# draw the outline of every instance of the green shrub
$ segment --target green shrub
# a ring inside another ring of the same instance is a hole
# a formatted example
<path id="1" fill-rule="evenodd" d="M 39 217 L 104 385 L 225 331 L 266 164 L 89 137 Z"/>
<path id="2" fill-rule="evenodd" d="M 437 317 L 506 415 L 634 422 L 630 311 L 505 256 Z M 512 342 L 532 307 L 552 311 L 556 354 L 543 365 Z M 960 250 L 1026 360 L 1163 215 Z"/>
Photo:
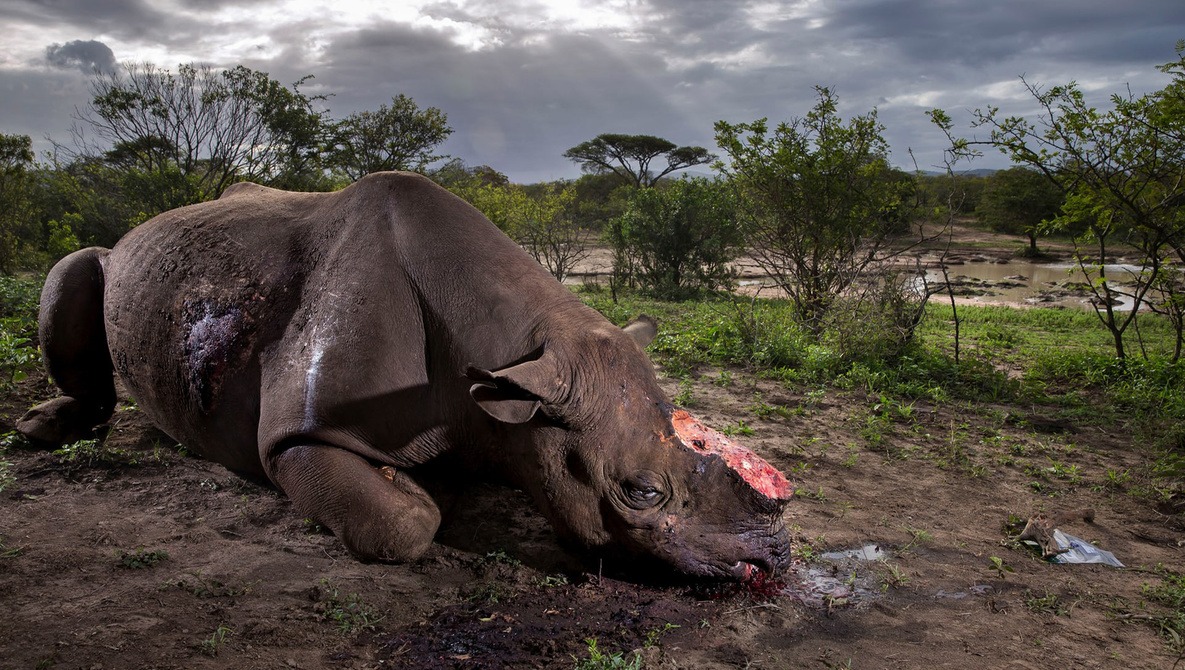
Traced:
<path id="1" fill-rule="evenodd" d="M 701 178 L 691 178 L 673 181 L 657 187 L 636 190 L 631 197 L 625 213 L 611 223 L 607 236 L 614 249 L 614 278 L 636 283 L 649 294 L 670 298 L 680 298 L 729 286 L 734 278 L 729 263 L 741 252 L 742 235 L 735 216 L 735 200 L 730 190 L 720 182 Z"/>

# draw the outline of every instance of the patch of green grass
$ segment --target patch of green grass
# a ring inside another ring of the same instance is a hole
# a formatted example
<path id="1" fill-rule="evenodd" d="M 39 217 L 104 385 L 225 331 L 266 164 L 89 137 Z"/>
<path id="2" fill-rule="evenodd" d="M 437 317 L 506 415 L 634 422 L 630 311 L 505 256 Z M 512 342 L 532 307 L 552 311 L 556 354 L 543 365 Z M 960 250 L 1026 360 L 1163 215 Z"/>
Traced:
<path id="1" fill-rule="evenodd" d="M 501 602 L 506 600 L 514 594 L 513 588 L 500 581 L 491 579 L 477 584 L 471 587 L 465 594 L 465 598 L 471 602 L 477 603 L 490 604 Z"/>
<path id="2" fill-rule="evenodd" d="M 904 530 L 909 534 L 911 539 L 902 547 L 902 551 L 907 551 L 916 547 L 926 545 L 933 541 L 933 534 L 928 531 L 909 526 L 905 526 Z"/>
<path id="3" fill-rule="evenodd" d="M 384 617 L 380 615 L 371 607 L 362 601 L 359 595 L 355 593 L 344 594 L 326 578 L 320 582 L 325 596 L 313 607 L 323 620 L 334 623 L 342 635 L 349 635 L 364 630 L 374 630 L 376 626 Z"/>
<path id="4" fill-rule="evenodd" d="M 9 547 L 6 543 L 6 539 L 2 536 L 0 536 L 0 559 L 14 558 L 23 554 L 24 548 L 19 546 L 15 547 Z"/>
<path id="5" fill-rule="evenodd" d="M 887 561 L 882 561 L 880 564 L 882 568 L 880 572 L 880 586 L 882 592 L 886 592 L 891 588 L 899 588 L 908 585 L 911 580 L 901 567 Z"/>
<path id="6" fill-rule="evenodd" d="M 1150 617 L 1151 623 L 1158 627 L 1171 651 L 1178 656 L 1185 655 L 1185 574 L 1158 565 L 1156 570 L 1161 581 L 1155 584 L 1145 583 L 1141 586 L 1142 595 L 1150 601 L 1167 608 L 1166 612 L 1155 614 Z"/>
<path id="7" fill-rule="evenodd" d="M 1032 612 L 1036 614 L 1050 614 L 1058 616 L 1068 616 L 1070 612 L 1070 608 L 1066 607 L 1058 595 L 1047 590 L 1042 595 L 1038 595 L 1034 592 L 1026 589 L 1024 601 L 1027 608 Z"/>
<path id="8" fill-rule="evenodd" d="M 38 306 L 43 277 L 25 278 L 10 276 L 0 276 L 0 391 L 7 391 L 26 378 L 30 370 L 36 366 L 40 358 L 38 350 L 33 343 L 37 328 Z"/>
<path id="9" fill-rule="evenodd" d="M 200 649 L 203 654 L 212 657 L 216 657 L 220 649 L 225 643 L 227 639 L 234 631 L 230 627 L 220 624 L 213 632 L 210 637 L 202 641 L 200 645 Z"/>
<path id="10" fill-rule="evenodd" d="M 738 419 L 735 425 L 727 425 L 722 428 L 721 431 L 724 435 L 731 437 L 736 436 L 750 436 L 754 433 L 753 429 L 744 422 L 744 420 Z"/>
<path id="11" fill-rule="evenodd" d="M 63 445 L 52 452 L 57 458 L 60 463 L 77 467 L 92 467 L 118 465 L 135 465 L 139 463 L 133 453 L 124 450 L 107 446 L 103 441 L 96 439 L 86 439 Z"/>
<path id="12" fill-rule="evenodd" d="M 581 659 L 573 656 L 574 663 L 573 670 L 641 670 L 643 663 L 642 657 L 636 653 L 632 653 L 627 656 L 621 652 L 606 653 L 600 649 L 596 638 L 587 638 L 586 641 L 588 657 Z"/>
<path id="13" fill-rule="evenodd" d="M 136 550 L 120 550 L 117 555 L 117 566 L 126 569 L 145 569 L 150 568 L 163 561 L 168 560 L 168 553 L 164 550 L 149 550 L 139 546 Z"/>
<path id="14" fill-rule="evenodd" d="M 200 571 L 192 573 L 187 577 L 181 577 L 164 582 L 161 586 L 160 590 L 175 588 L 189 593 L 198 598 L 239 597 L 251 593 L 253 584 L 241 585 L 232 585 L 213 578 L 206 577 Z"/>
<path id="15" fill-rule="evenodd" d="M 1127 361 L 1116 360 L 1113 339 L 1094 314 L 1083 310 L 960 305 L 960 361 L 955 362 L 951 306 L 936 301 L 929 305 L 912 342 L 903 348 L 851 347 L 842 338 L 814 337 L 798 326 L 789 301 L 768 298 L 739 303 L 734 296 L 708 295 L 696 301 L 666 302 L 626 294 L 614 303 L 606 292 L 581 292 L 581 298 L 619 324 L 644 311 L 659 320 L 659 335 L 649 349 L 653 359 L 673 378 L 684 379 L 706 365 L 723 368 L 716 384 L 732 384 L 729 368 L 742 367 L 760 377 L 779 381 L 791 388 L 813 388 L 801 404 L 784 415 L 788 418 L 801 416 L 819 405 L 817 400 L 833 390 L 875 398 L 859 430 L 868 447 L 886 453 L 905 453 L 892 445 L 892 424 L 905 423 L 917 431 L 916 403 L 975 407 L 1023 404 L 1040 407 L 1057 422 L 1068 425 L 1122 425 L 1149 458 L 1148 468 L 1132 469 L 1141 485 L 1125 485 L 1113 478 L 1103 484 L 1114 490 L 1121 486 L 1128 494 L 1173 500 L 1185 497 L 1185 364 L 1170 361 L 1176 338 L 1167 320 L 1153 313 L 1140 316 L 1138 338 L 1130 331 Z M 970 476 L 984 476 L 987 467 L 971 457 L 969 436 L 955 433 L 951 442 L 931 455 L 935 465 L 958 468 Z M 1070 465 L 1036 480 L 1033 488 L 1040 494 L 1057 493 L 1048 480 L 1078 484 L 1084 476 Z M 998 465 L 1016 465 L 1021 457 L 1036 455 L 1025 443 L 1013 442 L 1010 454 L 994 454 Z M 768 418 L 777 410 L 759 400 L 751 409 L 759 418 Z M 690 383 L 682 383 L 678 399 L 683 405 L 692 402 Z"/>
<path id="16" fill-rule="evenodd" d="M 553 588 L 567 585 L 569 581 L 566 575 L 559 574 L 561 575 L 547 575 L 536 580 L 536 584 L 543 588 Z"/>
<path id="17" fill-rule="evenodd" d="M 497 550 L 489 552 L 482 558 L 482 562 L 487 565 L 504 565 L 512 567 L 517 567 L 521 566 L 521 561 L 511 556 L 504 550 Z"/>
<path id="18" fill-rule="evenodd" d="M 686 408 L 694 407 L 695 403 L 693 392 L 693 383 L 689 376 L 683 376 L 679 382 L 678 391 L 672 400 L 675 405 Z"/>
<path id="19" fill-rule="evenodd" d="M 647 632 L 642 645 L 646 648 L 651 648 L 657 645 L 662 636 L 675 629 L 680 628 L 679 625 L 667 622 L 662 627 L 653 629 Z"/>
<path id="20" fill-rule="evenodd" d="M 0 323 L 0 391 L 9 391 L 18 383 L 26 379 L 30 370 L 38 363 L 40 358 L 38 350 L 32 343 L 30 338 L 17 335 L 7 330 L 12 319 L 2 319 Z"/>
<path id="21" fill-rule="evenodd" d="M 12 473 L 13 462 L 3 459 L 4 452 L 0 450 L 0 494 L 12 487 L 16 482 L 16 477 Z"/>

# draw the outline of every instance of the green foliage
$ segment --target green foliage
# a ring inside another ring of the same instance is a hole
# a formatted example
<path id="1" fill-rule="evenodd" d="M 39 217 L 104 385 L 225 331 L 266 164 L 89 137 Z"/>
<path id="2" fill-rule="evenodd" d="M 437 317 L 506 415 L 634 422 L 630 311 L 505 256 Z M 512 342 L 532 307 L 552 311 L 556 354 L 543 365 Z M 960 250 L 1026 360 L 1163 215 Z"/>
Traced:
<path id="1" fill-rule="evenodd" d="M 424 171 L 428 165 L 445 157 L 432 152 L 453 133 L 447 122 L 447 115 L 435 106 L 421 110 L 411 97 L 400 94 L 393 98 L 390 106 L 382 104 L 378 110 L 357 112 L 334 124 L 328 162 L 333 168 L 341 171 L 351 180 L 356 180 L 368 174 L 379 171 L 397 170 Z"/>
<path id="2" fill-rule="evenodd" d="M 33 367 L 39 360 L 38 351 L 29 338 L 17 336 L 4 330 L 0 330 L 0 391 L 7 391 L 27 377 L 29 369 Z M 0 320 L 0 328 L 4 322 Z"/>
<path id="3" fill-rule="evenodd" d="M 554 184 L 539 185 L 530 190 L 522 186 L 505 183 L 492 183 L 476 176 L 455 180 L 450 187 L 452 191 L 472 204 L 504 232 L 522 246 L 559 281 L 563 281 L 578 263 L 587 256 L 584 233 L 576 224 L 571 215 L 576 190 L 570 185 Z"/>
<path id="4" fill-rule="evenodd" d="M 677 298 L 728 286 L 734 278 L 729 263 L 740 253 L 743 240 L 735 216 L 735 200 L 730 190 L 720 183 L 701 178 L 679 180 L 654 188 L 641 189 L 633 193 L 623 215 L 611 222 L 607 237 L 614 249 L 614 275 L 635 280 L 643 290 L 661 297 Z"/>
<path id="5" fill-rule="evenodd" d="M 1152 623 L 1158 626 L 1171 650 L 1178 655 L 1185 654 L 1185 575 L 1157 565 L 1157 572 L 1162 581 L 1157 584 L 1144 583 L 1141 588 L 1143 595 L 1151 601 L 1167 608 L 1168 612 L 1150 617 Z"/>
<path id="6" fill-rule="evenodd" d="M 1069 610 L 1058 595 L 1047 590 L 1042 595 L 1038 595 L 1031 590 L 1026 590 L 1024 602 L 1027 608 L 1035 614 L 1050 614 L 1058 616 L 1069 616 Z"/>
<path id="7" fill-rule="evenodd" d="M 1007 573 L 1015 573 L 1015 569 L 1005 563 L 1003 559 L 997 556 L 990 556 L 989 558 L 990 568 L 997 573 L 1000 578 L 1004 579 Z"/>
<path id="8" fill-rule="evenodd" d="M 973 213 L 978 207 L 987 181 L 986 177 L 970 174 L 945 173 L 938 175 L 929 175 L 920 177 L 918 184 L 919 205 L 930 211 L 937 210 L 949 211 L 956 215 L 968 215 Z"/>
<path id="9" fill-rule="evenodd" d="M 227 626 L 220 624 L 213 632 L 210 637 L 202 641 L 200 648 L 203 654 L 212 657 L 216 657 L 220 649 L 227 639 L 229 635 L 233 634 L 234 630 Z"/>
<path id="10" fill-rule="evenodd" d="M 23 439 L 21 435 L 15 431 L 10 431 L 0 437 L 0 494 L 15 485 L 16 479 L 12 472 L 13 463 L 5 459 L 8 450 L 11 445 Z"/>
<path id="11" fill-rule="evenodd" d="M 163 561 L 168 559 L 168 553 L 164 550 L 148 550 L 142 547 L 140 547 L 132 551 L 124 550 L 119 550 L 117 558 L 117 566 L 126 569 L 145 569 L 150 568 Z"/>
<path id="12" fill-rule="evenodd" d="M 39 361 L 38 349 L 32 343 L 37 327 L 37 312 L 42 280 L 36 279 L 0 276 L 0 391 L 8 391 L 17 383 L 23 380 Z"/>
<path id="13" fill-rule="evenodd" d="M 76 213 L 67 213 L 59 220 L 51 220 L 47 223 L 48 237 L 46 244 L 46 251 L 50 258 L 54 262 L 79 249 L 81 245 L 74 229 L 81 227 L 83 217 Z"/>
<path id="14" fill-rule="evenodd" d="M 125 450 L 107 446 L 102 440 L 94 439 L 85 439 L 63 445 L 52 452 L 59 462 L 65 465 L 80 468 L 88 468 L 119 465 L 135 465 L 138 461 L 133 454 Z"/>
<path id="15" fill-rule="evenodd" d="M 986 185 L 976 211 L 978 218 L 993 231 L 1009 234 L 1025 235 L 1029 241 L 1029 255 L 1037 254 L 1037 238 L 1044 225 L 1058 217 L 1064 200 L 1062 191 L 1041 173 L 1030 168 L 1017 166 L 1006 170 L 997 171 L 987 178 Z"/>
<path id="16" fill-rule="evenodd" d="M 642 657 L 636 653 L 632 653 L 628 656 L 620 652 L 604 653 L 598 646 L 597 638 L 588 638 L 586 641 L 588 657 L 584 659 L 579 659 L 574 656 L 574 670 L 641 670 L 643 663 Z"/>
<path id="17" fill-rule="evenodd" d="M 323 598 L 313 607 L 322 619 L 334 623 L 342 635 L 348 635 L 363 630 L 374 630 L 377 624 L 384 618 L 368 605 L 362 601 L 358 594 L 354 593 L 342 595 L 339 589 L 325 578 L 320 583 L 324 593 Z"/>
<path id="18" fill-rule="evenodd" d="M 35 218 L 34 186 L 32 141 L 29 136 L 0 134 L 0 273 L 11 273 L 22 265 L 20 257 L 30 238 L 35 237 L 33 222 Z"/>
<path id="19" fill-rule="evenodd" d="M 1181 356 L 1185 333 L 1185 296 L 1181 296 L 1178 277 L 1185 258 L 1185 181 L 1180 178 L 1185 172 L 1185 40 L 1177 44 L 1177 59 L 1158 68 L 1172 78 L 1164 89 L 1136 97 L 1132 92 L 1112 95 L 1109 109 L 1101 110 L 1088 104 L 1086 96 L 1076 83 L 1043 87 L 1022 80 L 1038 111 L 1034 118 L 1004 115 L 994 107 L 973 111 L 972 126 L 990 129 L 989 140 L 975 141 L 954 137 L 951 117 L 941 110 L 931 110 L 932 121 L 950 137 L 952 155 L 958 158 L 979 156 L 978 146 L 991 145 L 1014 161 L 1044 176 L 1065 197 L 1061 212 L 1052 222 L 1055 228 L 1074 232 L 1075 254 L 1079 269 L 1087 276 L 1098 307 L 1096 315 L 1112 336 L 1115 356 L 1127 358 L 1129 329 L 1136 323 L 1140 310 L 1115 310 L 1120 297 L 1173 314 L 1177 335 L 1175 357 Z M 1134 246 L 1140 254 L 1139 273 L 1125 275 L 1123 286 L 1107 276 L 1107 263 L 1119 244 Z"/>
<path id="20" fill-rule="evenodd" d="M 593 174 L 614 174 L 624 183 L 637 188 L 649 188 L 655 186 L 661 178 L 674 171 L 711 162 L 715 157 L 702 147 L 691 146 L 679 147 L 665 139 L 647 135 L 631 135 L 607 133 L 568 149 L 563 155 L 581 165 L 584 171 Z M 650 165 L 660 157 L 665 158 L 666 164 L 661 170 L 653 171 Z"/>
<path id="21" fill-rule="evenodd" d="M 771 132 L 765 119 L 739 124 L 716 122 L 716 141 L 730 161 L 717 163 L 716 168 L 731 177 L 738 190 L 749 246 L 755 260 L 793 301 L 796 319 L 810 332 L 818 335 L 833 304 L 869 269 L 884 261 L 890 254 L 888 240 L 901 230 L 905 199 L 915 188 L 912 179 L 893 170 L 887 162 L 888 148 L 875 110 L 844 122 L 837 113 L 838 100 L 829 89 L 817 86 L 818 102 L 804 117 L 778 124 Z"/>
<path id="22" fill-rule="evenodd" d="M 306 96 L 299 89 L 309 76 L 286 88 L 264 73 L 239 65 L 219 72 L 209 65 L 180 64 L 175 72 L 148 64 L 128 64 L 116 72 L 95 74 L 91 83 L 92 101 L 79 112 L 79 119 L 98 141 L 109 143 L 111 148 L 103 157 L 127 191 L 145 199 L 149 215 L 184 205 L 214 199 L 235 181 L 247 180 L 296 187 L 302 174 L 316 181 L 317 161 L 325 133 L 323 113 L 312 109 L 319 98 Z"/>

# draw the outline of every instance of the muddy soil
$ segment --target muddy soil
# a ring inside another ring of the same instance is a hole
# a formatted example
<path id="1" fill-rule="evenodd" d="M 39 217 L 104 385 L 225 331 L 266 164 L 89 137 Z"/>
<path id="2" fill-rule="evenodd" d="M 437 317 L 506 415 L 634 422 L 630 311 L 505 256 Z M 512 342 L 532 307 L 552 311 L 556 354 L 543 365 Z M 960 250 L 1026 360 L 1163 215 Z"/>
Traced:
<path id="1" fill-rule="evenodd" d="M 787 575 L 742 587 L 635 580 L 612 566 L 566 552 L 521 492 L 479 485 L 462 496 L 427 557 L 411 565 L 362 564 L 348 557 L 335 538 L 296 515 L 284 495 L 237 478 L 217 465 L 187 455 L 126 402 L 115 414 L 102 452 L 51 453 L 11 448 L 0 459 L 10 462 L 0 507 L 0 668 L 569 668 L 590 656 L 590 639 L 604 655 L 638 653 L 647 668 L 1172 668 L 1178 661 L 1152 622 L 1165 610 L 1145 598 L 1144 585 L 1157 583 L 1156 566 L 1185 566 L 1185 526 L 1180 509 L 1160 507 L 1146 493 L 1148 456 L 1123 425 L 1086 426 L 1058 417 L 1055 407 L 982 405 L 886 406 L 857 392 L 791 388 L 738 371 L 703 370 L 688 388 L 664 379 L 667 392 L 689 391 L 690 408 L 711 425 L 727 430 L 792 477 L 798 494 L 785 515 L 795 539 L 796 567 Z M 1031 514 L 1094 508 L 1094 522 L 1070 521 L 1061 529 L 1113 552 L 1127 567 L 1053 564 L 1008 539 Z M 0 433 L 29 406 L 54 394 L 43 375 L 36 375 L 0 400 Z M 865 557 L 823 555 L 868 547 Z"/>

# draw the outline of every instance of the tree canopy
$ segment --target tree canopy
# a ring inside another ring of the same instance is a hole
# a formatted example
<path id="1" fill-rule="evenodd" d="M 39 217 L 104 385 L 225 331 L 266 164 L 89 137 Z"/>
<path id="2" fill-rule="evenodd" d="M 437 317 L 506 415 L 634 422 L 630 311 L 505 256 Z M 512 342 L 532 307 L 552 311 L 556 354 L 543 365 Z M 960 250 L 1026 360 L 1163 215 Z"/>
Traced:
<path id="1" fill-rule="evenodd" d="M 1132 92 L 1111 95 L 1110 108 L 1101 110 L 1087 102 L 1086 96 L 1076 83 L 1043 87 L 1021 79 L 1039 110 L 1034 118 L 1003 115 L 996 106 L 973 111 L 971 127 L 988 129 L 988 139 L 954 137 L 951 117 L 941 110 L 931 110 L 931 119 L 951 137 L 951 151 L 956 159 L 981 155 L 980 146 L 994 147 L 1016 163 L 1041 173 L 1064 194 L 1065 204 L 1055 223 L 1065 228 L 1073 226 L 1085 231 L 1075 237 L 1079 268 L 1090 277 L 1098 307 L 1096 312 L 1114 339 L 1118 359 L 1125 358 L 1124 334 L 1139 316 L 1140 306 L 1151 302 L 1152 308 L 1173 307 L 1176 281 L 1169 281 L 1185 264 L 1185 40 L 1176 45 L 1177 60 L 1158 67 L 1172 78 L 1164 89 L 1136 97 Z M 1119 281 L 1108 281 L 1107 259 L 1117 243 L 1133 244 L 1143 256 L 1140 272 L 1125 271 Z M 1135 308 L 1117 310 L 1122 298 Z"/>
<path id="2" fill-rule="evenodd" d="M 798 319 L 813 332 L 819 333 L 834 300 L 850 288 L 867 266 L 882 259 L 889 236 L 898 230 L 902 198 L 913 186 L 912 180 L 904 178 L 887 163 L 888 146 L 875 110 L 845 121 L 837 113 L 837 98 L 827 87 L 817 87 L 817 104 L 803 117 L 779 124 L 771 131 L 766 119 L 737 124 L 716 122 L 716 141 L 730 161 L 716 166 L 732 179 L 741 196 L 740 207 L 755 260 L 792 299 Z"/>
<path id="3" fill-rule="evenodd" d="M 75 131 L 82 156 L 104 155 L 107 162 L 126 173 L 136 172 L 168 178 L 158 186 L 163 197 L 158 206 L 164 209 L 215 198 L 235 181 L 250 180 L 292 187 L 299 185 L 295 176 L 309 171 L 320 149 L 323 113 L 314 109 L 315 100 L 298 91 L 308 77 L 288 88 L 263 73 L 240 65 L 220 72 L 207 65 L 181 64 L 176 73 L 150 64 L 129 64 L 108 74 L 96 73 L 91 82 L 92 101 L 77 113 Z"/>
<path id="4" fill-rule="evenodd" d="M 1044 224 L 1054 221 L 1060 214 L 1060 208 L 1064 201 L 1063 193 L 1041 173 L 1026 167 L 1016 166 L 1009 169 L 997 171 L 988 177 L 976 210 L 978 217 L 994 231 L 1009 234 L 1025 235 L 1029 240 L 1028 255 L 1038 254 L 1037 239 Z"/>
<path id="5" fill-rule="evenodd" d="M 351 114 L 333 126 L 330 164 L 354 180 L 376 171 L 398 170 L 424 171 L 428 165 L 446 157 L 432 153 L 453 132 L 447 123 L 447 115 L 435 106 L 421 110 L 412 98 L 400 93 L 393 98 L 390 106 L 383 104 L 375 111 L 364 111 Z"/>
<path id="6" fill-rule="evenodd" d="M 654 136 L 606 133 L 566 150 L 563 156 L 581 165 L 583 171 L 590 173 L 614 173 L 627 183 L 640 188 L 653 186 L 663 177 L 677 170 L 709 163 L 716 158 L 703 147 L 691 146 L 678 147 L 668 140 Z M 653 162 L 661 157 L 667 161 L 661 170 L 650 168 Z"/>
<path id="7" fill-rule="evenodd" d="M 645 290 L 665 298 L 683 298 L 702 290 L 712 290 L 728 287 L 734 277 L 730 264 L 742 250 L 744 239 L 736 220 L 735 197 L 731 189 L 720 181 L 697 178 L 675 180 L 658 188 L 640 189 L 632 193 L 624 213 L 612 222 L 608 236 L 615 252 L 614 275 L 636 280 Z"/>

